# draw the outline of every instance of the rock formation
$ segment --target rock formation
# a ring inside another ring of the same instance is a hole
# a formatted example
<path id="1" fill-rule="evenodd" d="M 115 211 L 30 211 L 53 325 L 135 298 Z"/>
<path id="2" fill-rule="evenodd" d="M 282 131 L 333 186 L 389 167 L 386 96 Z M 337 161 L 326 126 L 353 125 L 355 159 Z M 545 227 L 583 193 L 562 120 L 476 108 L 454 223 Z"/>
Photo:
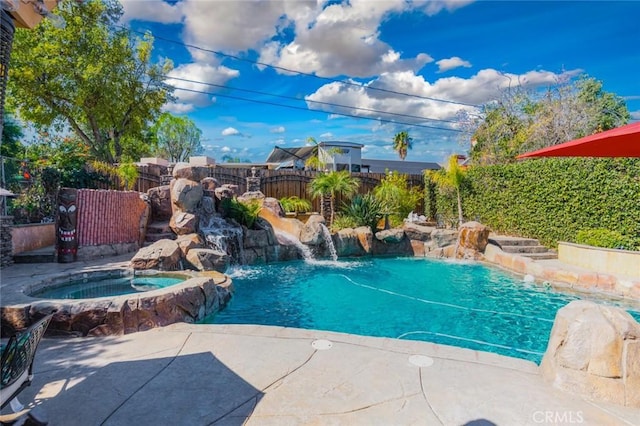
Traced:
<path id="1" fill-rule="evenodd" d="M 547 350 L 541 364 L 542 376 L 555 387 L 579 394 L 590 399 L 610 402 L 631 407 L 640 408 L 640 324 L 623 309 L 580 300 L 572 302 L 559 310 L 556 316 Z"/>

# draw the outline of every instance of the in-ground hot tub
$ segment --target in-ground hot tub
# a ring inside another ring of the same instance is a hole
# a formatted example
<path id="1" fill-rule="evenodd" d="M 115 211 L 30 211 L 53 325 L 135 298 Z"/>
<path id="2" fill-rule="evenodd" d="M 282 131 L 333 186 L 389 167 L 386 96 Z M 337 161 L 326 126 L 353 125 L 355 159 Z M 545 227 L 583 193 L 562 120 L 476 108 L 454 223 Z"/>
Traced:
<path id="1" fill-rule="evenodd" d="M 50 299 L 81 299 L 118 296 L 162 289 L 178 284 L 189 278 L 185 275 L 160 273 L 156 274 L 116 273 L 112 271 L 90 275 L 86 273 L 74 275 L 59 284 L 48 285 L 30 294 L 31 297 Z"/>
<path id="2" fill-rule="evenodd" d="M 44 315 L 55 312 L 48 329 L 51 333 L 83 335 L 103 335 L 126 334 L 180 322 L 194 323 L 219 310 L 230 300 L 232 289 L 231 279 L 224 274 L 213 271 L 200 272 L 188 271 L 169 272 L 151 271 L 136 271 L 134 276 L 132 269 L 120 269 L 84 271 L 74 274 L 58 274 L 39 281 L 25 284 L 21 290 L 20 303 L 1 307 L 3 334 L 26 327 Z M 72 294 L 76 298 L 64 298 Z"/>

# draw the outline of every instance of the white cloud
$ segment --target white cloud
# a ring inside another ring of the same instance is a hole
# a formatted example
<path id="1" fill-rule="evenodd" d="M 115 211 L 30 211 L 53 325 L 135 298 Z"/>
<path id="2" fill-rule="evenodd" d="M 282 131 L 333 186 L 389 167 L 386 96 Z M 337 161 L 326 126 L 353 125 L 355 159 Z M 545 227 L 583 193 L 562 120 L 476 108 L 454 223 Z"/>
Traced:
<path id="1" fill-rule="evenodd" d="M 227 146 L 222 146 L 224 147 L 220 148 L 220 151 L 226 153 L 232 152 L 232 149 L 231 148 Z"/>
<path id="2" fill-rule="evenodd" d="M 176 23 L 180 23 L 183 18 L 182 8 L 183 4 L 179 2 L 172 5 L 163 1 L 120 0 L 123 7 L 124 13 L 121 20 L 124 23 L 137 20 L 167 24 Z"/>
<path id="3" fill-rule="evenodd" d="M 640 110 L 636 111 L 630 111 L 630 115 L 632 120 L 635 121 L 640 121 Z"/>
<path id="4" fill-rule="evenodd" d="M 504 88 L 519 85 L 528 89 L 555 83 L 560 78 L 578 73 L 576 70 L 561 74 L 544 71 L 533 71 L 519 75 L 502 73 L 492 69 L 486 69 L 467 79 L 456 77 L 441 78 L 432 83 L 428 82 L 421 76 L 409 71 L 383 74 L 379 77 L 363 85 L 349 85 L 337 82 L 333 82 L 320 87 L 316 92 L 304 98 L 307 100 L 353 106 L 354 108 L 337 107 L 308 102 L 309 108 L 322 110 L 332 113 L 340 113 L 359 116 L 390 119 L 395 121 L 419 123 L 441 127 L 451 126 L 451 124 L 428 120 L 427 118 L 439 120 L 454 120 L 461 109 L 471 112 L 477 110 L 471 105 L 481 105 L 497 98 Z M 426 118 L 425 120 L 380 114 L 356 108 L 384 111 Z M 376 87 L 385 91 L 370 90 Z M 437 100 L 447 100 L 452 102 L 442 102 Z M 387 91 L 399 92 L 398 94 Z"/>
<path id="5" fill-rule="evenodd" d="M 296 36 L 294 40 L 286 44 L 273 41 L 266 44 L 260 52 L 260 61 L 289 69 L 325 76 L 349 75 L 355 77 L 368 77 L 385 72 L 407 70 L 417 71 L 433 59 L 423 52 L 414 58 L 402 59 L 401 54 L 379 38 L 379 28 L 384 19 L 391 13 L 400 13 L 414 6 L 401 0 L 377 1 L 354 1 L 328 5 L 317 14 L 315 18 L 299 21 L 294 21 Z"/>
<path id="6" fill-rule="evenodd" d="M 327 132 L 320 135 L 321 140 L 322 139 L 326 139 L 333 138 L 334 136 L 331 132 Z"/>
<path id="7" fill-rule="evenodd" d="M 280 126 L 273 128 L 269 131 L 272 133 L 284 133 L 285 131 L 285 127 L 283 126 Z"/>
<path id="8" fill-rule="evenodd" d="M 193 104 L 189 104 L 177 102 L 168 103 L 163 106 L 162 110 L 174 114 L 179 115 L 188 113 L 194 110 Z"/>
<path id="9" fill-rule="evenodd" d="M 446 10 L 450 12 L 467 5 L 472 3 L 477 0 L 414 0 L 414 4 L 417 8 L 421 8 L 427 16 L 431 16 L 435 15 L 443 10 Z"/>
<path id="10" fill-rule="evenodd" d="M 225 128 L 221 133 L 221 135 L 226 136 L 239 136 L 242 134 L 238 130 L 232 127 L 227 127 L 229 128 Z"/>
<path id="11" fill-rule="evenodd" d="M 216 1 L 213 7 L 211 1 L 183 0 L 183 11 L 185 15 L 185 42 L 213 49 L 235 52 L 243 51 L 256 48 L 291 25 L 295 21 L 305 22 L 316 14 L 320 6 L 318 2 L 290 0 L 266 1 Z"/>
<path id="12" fill-rule="evenodd" d="M 438 71 L 440 73 L 453 69 L 460 67 L 464 67 L 469 68 L 472 66 L 471 63 L 456 56 L 457 57 L 452 57 L 447 59 L 443 59 L 436 62 L 439 68 Z"/>
<path id="13" fill-rule="evenodd" d="M 196 107 L 202 107 L 209 106 L 217 100 L 210 93 L 219 89 L 202 83 L 209 83 L 219 85 L 223 85 L 230 80 L 239 76 L 239 71 L 231 69 L 221 65 L 217 66 L 201 63 L 190 63 L 181 65 L 169 72 L 166 83 L 176 88 L 174 95 L 176 98 L 176 103 L 192 105 L 191 111 Z"/>

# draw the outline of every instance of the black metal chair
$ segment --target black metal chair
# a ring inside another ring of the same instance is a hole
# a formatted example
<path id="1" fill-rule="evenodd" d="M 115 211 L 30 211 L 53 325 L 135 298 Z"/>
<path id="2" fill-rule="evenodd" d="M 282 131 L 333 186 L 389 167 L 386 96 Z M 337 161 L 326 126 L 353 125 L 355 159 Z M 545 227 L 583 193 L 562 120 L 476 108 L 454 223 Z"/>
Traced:
<path id="1" fill-rule="evenodd" d="M 23 407 L 17 399 L 17 395 L 26 387 L 30 385 L 33 378 L 33 366 L 36 350 L 50 322 L 52 315 L 47 315 L 26 329 L 11 336 L 6 346 L 2 348 L 1 363 L 0 390 L 0 409 L 4 408 L 7 404 L 11 403 L 13 411 L 20 411 Z"/>

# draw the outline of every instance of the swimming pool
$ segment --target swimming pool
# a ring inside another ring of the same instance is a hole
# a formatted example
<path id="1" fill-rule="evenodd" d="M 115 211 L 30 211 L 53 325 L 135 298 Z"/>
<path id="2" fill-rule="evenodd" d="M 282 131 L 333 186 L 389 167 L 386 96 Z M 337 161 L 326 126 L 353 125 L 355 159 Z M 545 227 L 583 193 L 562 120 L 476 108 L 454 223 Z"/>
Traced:
<path id="1" fill-rule="evenodd" d="M 206 319 L 205 323 L 271 325 L 342 332 L 363 335 L 427 341 L 492 352 L 530 360 L 539 363 L 546 348 L 556 311 L 579 296 L 557 292 L 548 287 L 526 283 L 515 275 L 477 263 L 464 263 L 412 258 L 374 258 L 372 259 L 334 262 L 295 262 L 238 268 L 229 272 L 235 287 L 234 297 L 225 309 Z M 639 308 L 635 305 L 630 313 L 640 320 Z M 619 304 L 605 299 L 605 303 Z"/>

